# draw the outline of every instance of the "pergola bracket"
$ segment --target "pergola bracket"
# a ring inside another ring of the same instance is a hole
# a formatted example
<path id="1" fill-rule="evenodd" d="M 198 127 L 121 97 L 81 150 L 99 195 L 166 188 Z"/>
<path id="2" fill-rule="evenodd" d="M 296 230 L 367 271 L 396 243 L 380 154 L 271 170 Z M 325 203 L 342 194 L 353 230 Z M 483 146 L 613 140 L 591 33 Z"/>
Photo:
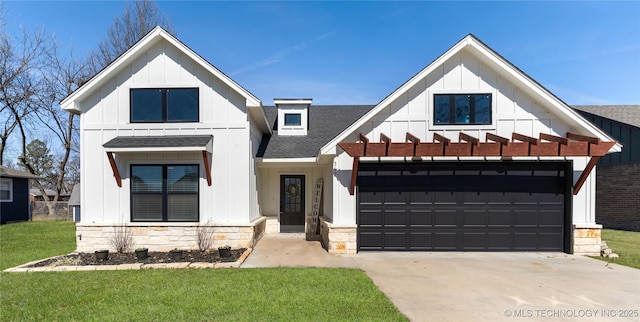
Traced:
<path id="1" fill-rule="evenodd" d="M 122 187 L 122 180 L 117 165 L 113 156 L 113 152 L 106 152 L 110 165 L 118 187 Z"/>
<path id="2" fill-rule="evenodd" d="M 586 180 L 601 157 L 599 156 L 593 156 L 595 157 L 591 157 L 587 165 L 581 174 L 573 188 L 573 195 L 577 195 L 586 181 Z"/>
<path id="3" fill-rule="evenodd" d="M 208 186 L 210 186 L 212 185 L 212 181 L 211 168 L 209 160 L 209 152 L 205 150 L 202 151 L 203 162 L 205 170 L 206 177 Z"/>

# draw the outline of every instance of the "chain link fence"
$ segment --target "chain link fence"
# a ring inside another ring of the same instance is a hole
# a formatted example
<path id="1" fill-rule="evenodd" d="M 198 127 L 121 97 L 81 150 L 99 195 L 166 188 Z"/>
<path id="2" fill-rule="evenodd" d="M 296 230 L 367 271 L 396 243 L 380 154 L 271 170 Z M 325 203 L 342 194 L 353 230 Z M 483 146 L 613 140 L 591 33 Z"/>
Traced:
<path id="1" fill-rule="evenodd" d="M 64 220 L 73 221 L 73 208 L 68 206 L 68 201 L 59 201 L 54 204 L 51 211 L 46 201 L 31 201 L 31 216 L 32 220 Z"/>

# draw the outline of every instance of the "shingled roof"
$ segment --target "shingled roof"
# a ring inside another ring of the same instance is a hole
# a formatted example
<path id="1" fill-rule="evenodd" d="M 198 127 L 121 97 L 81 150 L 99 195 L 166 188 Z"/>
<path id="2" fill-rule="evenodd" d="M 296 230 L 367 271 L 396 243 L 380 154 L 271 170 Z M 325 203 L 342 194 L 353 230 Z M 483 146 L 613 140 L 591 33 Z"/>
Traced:
<path id="1" fill-rule="evenodd" d="M 308 113 L 309 124 L 307 136 L 279 136 L 277 129 L 277 106 L 265 106 L 264 109 L 268 120 L 272 127 L 274 133 L 271 136 L 267 135 L 263 137 L 257 156 L 267 158 L 297 158 L 316 157 L 321 147 L 328 142 L 371 109 L 374 105 L 310 105 Z"/>
<path id="2" fill-rule="evenodd" d="M 36 179 L 40 179 L 40 177 L 36 175 L 34 175 L 28 172 L 18 170 L 3 166 L 0 166 L 0 177 L 13 178 L 21 178 Z"/>
<path id="3" fill-rule="evenodd" d="M 572 106 L 576 110 L 589 113 L 594 115 L 599 116 L 640 128 L 640 105 L 590 105 L 586 106 L 582 105 Z"/>

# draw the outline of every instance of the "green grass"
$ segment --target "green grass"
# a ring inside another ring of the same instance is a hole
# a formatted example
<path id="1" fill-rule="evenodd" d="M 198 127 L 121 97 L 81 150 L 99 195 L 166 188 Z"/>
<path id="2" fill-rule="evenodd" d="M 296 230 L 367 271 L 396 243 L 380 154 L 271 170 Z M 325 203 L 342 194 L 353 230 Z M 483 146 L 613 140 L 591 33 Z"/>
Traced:
<path id="1" fill-rule="evenodd" d="M 10 224 L 0 226 L 0 271 L 12 267 L 31 261 L 64 254 L 71 252 L 75 249 L 75 227 L 73 222 L 56 221 L 27 222 Z"/>
<path id="2" fill-rule="evenodd" d="M 607 243 L 608 247 L 612 249 L 614 253 L 618 254 L 620 257 L 616 259 L 612 259 L 600 257 L 596 257 L 602 260 L 640 269 L 640 232 L 636 232 L 608 229 L 602 229 L 602 239 Z"/>
<path id="3" fill-rule="evenodd" d="M 407 320 L 361 270 L 352 269 L 280 268 L 262 269 L 206 269 L 111 271 L 35 273 L 0 273 L 0 321 L 48 320 L 69 321 L 93 320 L 100 321 L 260 321 L 266 320 L 359 321 L 379 320 L 394 321 Z M 2 267 L 6 268 L 31 260 L 68 252 L 74 248 L 73 224 L 47 221 L 43 223 L 24 223 L 7 225 L 0 227 Z"/>

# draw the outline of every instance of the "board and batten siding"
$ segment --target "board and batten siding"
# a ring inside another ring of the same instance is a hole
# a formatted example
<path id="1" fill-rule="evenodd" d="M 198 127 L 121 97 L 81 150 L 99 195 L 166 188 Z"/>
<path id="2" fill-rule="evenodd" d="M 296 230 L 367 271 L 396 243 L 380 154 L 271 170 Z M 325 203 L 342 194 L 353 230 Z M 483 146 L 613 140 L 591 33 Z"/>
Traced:
<path id="1" fill-rule="evenodd" d="M 485 141 L 486 133 L 493 133 L 510 139 L 513 132 L 535 137 L 542 133 L 563 136 L 573 129 L 554 113 L 555 107 L 542 105 L 523 89 L 518 87 L 505 76 L 492 69 L 467 50 L 462 50 L 388 104 L 376 115 L 346 138 L 344 142 L 357 142 L 359 133 L 365 134 L 372 142 L 379 142 L 381 133 L 387 135 L 394 142 L 405 142 L 406 133 L 410 132 L 424 142 L 433 142 L 433 133 L 439 133 L 458 143 L 458 136 L 461 131 Z M 485 92 L 493 94 L 492 126 L 455 125 L 433 126 L 432 93 L 450 93 L 480 93 Z M 343 152 L 338 154 L 334 162 L 335 177 L 333 181 L 333 224 L 355 225 L 356 197 L 348 194 L 353 159 Z M 573 197 L 573 224 L 595 224 L 595 171 L 593 171 L 578 195 Z M 568 158 L 574 163 L 573 183 L 574 185 L 588 161 L 586 157 Z M 457 157 L 450 157 L 448 161 L 456 161 Z"/>
<path id="2" fill-rule="evenodd" d="M 124 64 L 91 95 L 79 103 L 82 111 L 81 126 L 82 205 L 83 209 L 82 223 L 105 223 L 119 224 L 130 220 L 129 170 L 132 163 L 193 163 L 200 165 L 200 222 L 243 224 L 250 222 L 250 208 L 256 206 L 247 192 L 252 181 L 250 170 L 255 148 L 250 145 L 250 123 L 245 98 L 225 84 L 173 46 L 162 40 L 140 54 L 130 64 Z M 199 87 L 199 123 L 130 123 L 130 88 L 159 88 L 182 87 Z M 212 169 L 212 187 L 207 186 L 201 153 L 193 152 L 173 153 L 116 153 L 116 161 L 123 179 L 121 189 L 117 185 L 102 145 L 117 136 L 160 136 L 165 135 L 213 135 L 213 153 L 210 161 Z"/>

